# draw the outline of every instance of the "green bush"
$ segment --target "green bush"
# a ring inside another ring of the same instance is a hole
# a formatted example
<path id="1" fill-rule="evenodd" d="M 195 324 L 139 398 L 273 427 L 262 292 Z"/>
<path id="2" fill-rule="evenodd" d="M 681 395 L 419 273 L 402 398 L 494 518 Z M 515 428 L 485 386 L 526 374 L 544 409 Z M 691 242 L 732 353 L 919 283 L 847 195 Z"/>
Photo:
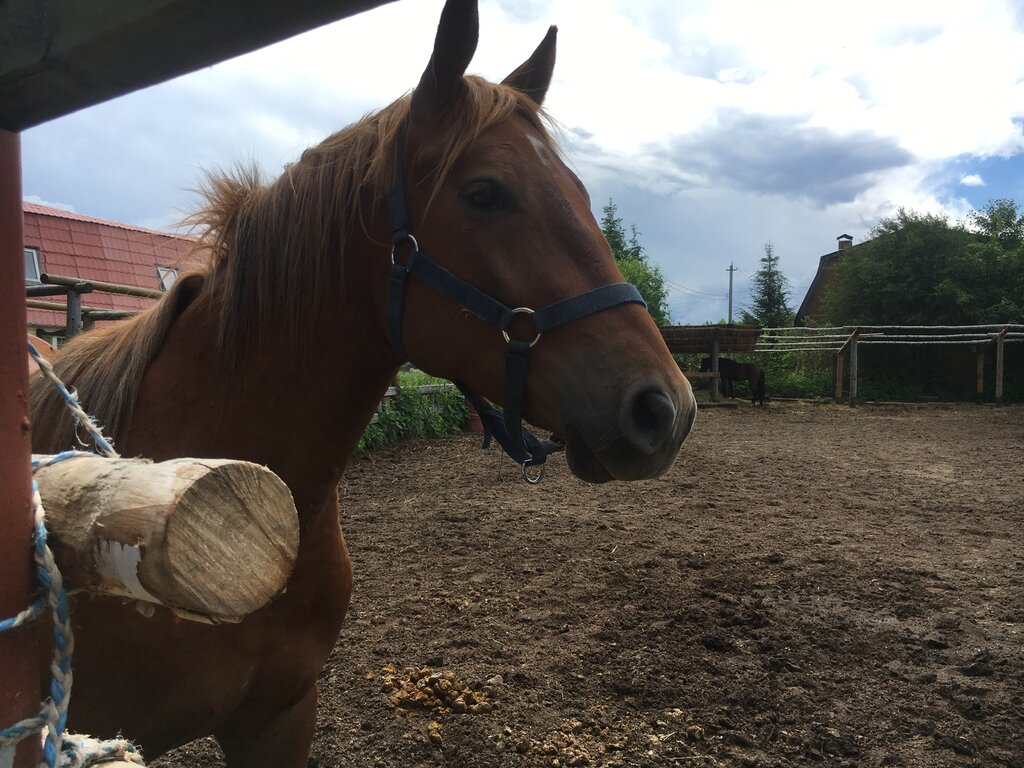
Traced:
<path id="1" fill-rule="evenodd" d="M 859 350 L 858 400 L 865 401 L 924 402 L 937 400 L 976 401 L 976 351 L 968 346 L 937 347 L 883 347 L 863 344 Z M 754 362 L 765 368 L 767 397 L 787 397 L 807 399 L 829 399 L 834 396 L 833 353 L 816 351 L 750 354 L 728 353 L 722 356 L 741 362 Z M 1008 402 L 1024 401 L 1024 355 L 1018 354 L 1017 345 L 1008 345 L 1004 378 L 1004 399 Z M 989 349 L 985 363 L 985 392 L 982 399 L 989 401 L 994 397 L 994 352 Z M 686 370 L 698 371 L 702 355 L 676 355 Z M 744 381 L 733 386 L 736 397 L 750 397 L 749 388 Z M 848 358 L 844 368 L 844 397 L 848 396 L 849 367 Z M 708 379 L 695 379 L 692 383 L 695 388 L 708 389 Z"/>
<path id="2" fill-rule="evenodd" d="M 766 393 L 768 397 L 791 397 L 812 399 L 831 395 L 833 387 L 832 353 L 807 352 L 787 353 L 758 354 L 728 353 L 721 355 L 737 362 L 749 362 L 759 364 L 765 371 Z M 687 370 L 698 371 L 703 354 L 677 356 Z M 734 393 L 737 398 L 749 398 L 751 394 L 745 381 L 734 382 Z M 693 383 L 695 387 L 706 388 L 710 385 L 708 379 L 696 379 Z"/>
<path id="3" fill-rule="evenodd" d="M 400 394 L 385 399 L 377 415 L 364 432 L 357 447 L 357 451 L 361 452 L 383 444 L 411 437 L 440 437 L 457 433 L 462 427 L 468 415 L 468 409 L 463 395 L 453 387 L 434 393 L 418 394 L 415 387 L 433 384 L 447 384 L 442 380 L 436 379 L 418 371 L 399 374 Z"/>

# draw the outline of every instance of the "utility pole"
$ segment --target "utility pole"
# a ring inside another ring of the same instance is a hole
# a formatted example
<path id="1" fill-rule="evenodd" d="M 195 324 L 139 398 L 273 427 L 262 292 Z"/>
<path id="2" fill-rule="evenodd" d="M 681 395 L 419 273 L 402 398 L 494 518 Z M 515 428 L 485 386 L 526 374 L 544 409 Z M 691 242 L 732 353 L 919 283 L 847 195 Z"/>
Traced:
<path id="1" fill-rule="evenodd" d="M 736 269 L 731 261 L 730 266 L 727 270 L 729 274 L 728 306 L 728 323 L 732 324 L 733 289 L 733 274 L 736 270 Z"/>

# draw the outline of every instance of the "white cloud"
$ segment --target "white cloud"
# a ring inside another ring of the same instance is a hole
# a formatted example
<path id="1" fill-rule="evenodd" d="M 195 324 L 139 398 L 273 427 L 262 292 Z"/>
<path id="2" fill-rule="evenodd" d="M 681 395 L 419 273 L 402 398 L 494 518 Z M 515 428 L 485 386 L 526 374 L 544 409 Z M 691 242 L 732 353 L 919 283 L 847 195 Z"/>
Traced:
<path id="1" fill-rule="evenodd" d="M 76 212 L 74 206 L 68 204 L 57 202 L 50 202 L 41 198 L 37 195 L 25 195 L 22 199 L 26 202 L 47 207 L 70 212 Z"/>
<path id="2" fill-rule="evenodd" d="M 636 222 L 651 256 L 673 281 L 689 289 L 720 295 L 729 258 L 752 273 L 765 240 L 772 240 L 795 286 L 805 283 L 841 231 L 863 240 L 877 220 L 901 206 L 960 217 L 970 208 L 963 196 L 982 180 L 969 161 L 1024 154 L 1024 23 L 1012 0 L 936 0 L 927 4 L 869 0 L 792 0 L 783 4 L 752 0 L 592 0 L 482 0 L 480 47 L 470 70 L 498 80 L 526 58 L 552 23 L 559 25 L 558 63 L 546 106 L 566 130 L 569 159 L 589 187 L 597 210 L 613 195 L 626 222 Z M 311 144 L 414 87 L 429 57 L 442 0 L 412 0 L 388 5 L 202 71 L 28 131 L 22 137 L 25 194 L 65 201 L 79 211 L 134 223 L 175 222 L 189 204 L 202 167 L 226 166 L 253 156 L 272 174 Z M 690 293 L 683 319 L 697 322 L 722 316 Z M 986 170 L 987 189 L 1000 194 L 994 174 Z"/>
<path id="3" fill-rule="evenodd" d="M 968 174 L 961 177 L 959 183 L 964 186 L 975 187 L 982 187 L 986 185 L 981 175 L 977 174 Z"/>

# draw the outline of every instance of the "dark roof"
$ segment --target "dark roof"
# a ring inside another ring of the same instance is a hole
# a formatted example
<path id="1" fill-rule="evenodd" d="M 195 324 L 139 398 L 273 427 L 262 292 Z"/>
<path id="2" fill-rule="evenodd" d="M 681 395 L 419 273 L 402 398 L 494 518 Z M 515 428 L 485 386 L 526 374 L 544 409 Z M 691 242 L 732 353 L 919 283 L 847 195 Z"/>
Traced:
<path id="1" fill-rule="evenodd" d="M 218 0 L 209 3 L 192 0 L 106 0 L 102 3 L 63 3 L 35 0 L 9 0 L 0 3 L 0 130 L 20 131 L 76 110 L 217 63 L 333 21 L 383 4 L 391 0 L 301 0 L 292 3 L 279 0 Z"/>
<path id="2" fill-rule="evenodd" d="M 835 251 L 825 254 L 820 257 L 817 271 L 800 306 L 794 315 L 794 326 L 802 326 L 808 316 L 813 317 L 822 310 L 825 292 L 830 283 L 834 265 L 846 254 L 870 241 L 866 240 L 854 245 L 848 245 Z M 851 236 L 843 234 L 836 239 L 843 240 L 852 240 Z"/>
<path id="3" fill-rule="evenodd" d="M 25 246 L 39 249 L 40 272 L 51 274 L 156 289 L 161 288 L 156 267 L 182 267 L 184 259 L 192 250 L 196 239 L 178 234 L 157 231 L 30 203 L 23 203 Z M 83 296 L 84 306 L 103 309 L 132 310 L 144 309 L 153 303 L 153 299 L 95 292 Z M 28 309 L 29 325 L 64 326 L 65 315 L 58 311 Z M 44 300 L 63 302 L 63 298 L 57 295 Z"/>

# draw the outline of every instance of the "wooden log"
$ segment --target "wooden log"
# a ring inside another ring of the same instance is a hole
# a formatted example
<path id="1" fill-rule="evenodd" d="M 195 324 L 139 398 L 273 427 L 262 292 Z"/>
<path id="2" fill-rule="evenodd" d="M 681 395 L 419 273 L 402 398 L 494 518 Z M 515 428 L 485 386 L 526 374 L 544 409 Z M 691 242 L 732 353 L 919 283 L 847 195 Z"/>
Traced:
<path id="1" fill-rule="evenodd" d="M 159 298 L 163 295 L 162 291 L 157 290 L 90 279 L 86 281 L 91 287 L 91 289 L 103 292 L 149 298 Z M 79 278 L 44 273 L 39 276 L 43 284 L 63 286 L 72 288 L 84 281 Z"/>
<path id="2" fill-rule="evenodd" d="M 61 461 L 39 469 L 36 474 L 55 558 L 69 588 L 127 597 L 171 607 L 185 617 L 215 621 L 235 621 L 266 604 L 283 589 L 293 568 L 299 537 L 297 515 L 289 489 L 272 471 L 244 461 L 187 458 L 155 463 L 140 459 L 111 459 L 88 456 Z"/>

